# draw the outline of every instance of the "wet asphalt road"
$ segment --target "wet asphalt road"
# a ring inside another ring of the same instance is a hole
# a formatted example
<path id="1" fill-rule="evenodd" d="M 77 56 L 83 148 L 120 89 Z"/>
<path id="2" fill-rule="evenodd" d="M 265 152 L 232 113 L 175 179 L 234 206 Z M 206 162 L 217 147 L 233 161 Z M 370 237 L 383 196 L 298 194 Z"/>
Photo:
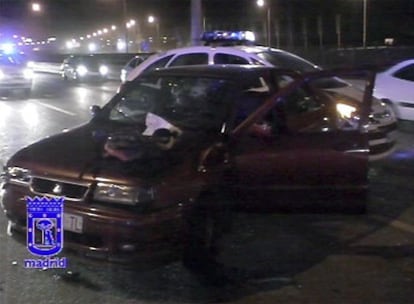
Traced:
<path id="1" fill-rule="evenodd" d="M 22 260 L 31 257 L 25 246 L 6 234 L 6 218 L 0 213 L 0 304 L 35 303 L 203 303 L 211 302 L 246 303 L 413 303 L 414 293 L 414 124 L 403 123 L 398 134 L 399 144 L 396 151 L 386 159 L 372 164 L 370 173 L 371 187 L 367 215 L 347 215 L 319 210 L 306 213 L 295 212 L 273 213 L 234 213 L 233 230 L 222 238 L 220 245 L 219 264 L 211 267 L 209 276 L 203 276 L 192 273 L 177 262 L 149 271 L 137 272 L 106 264 L 92 264 L 88 261 L 69 256 L 69 270 L 28 270 L 23 267 Z M 104 104 L 116 90 L 118 82 L 110 82 L 103 84 L 66 84 L 54 75 L 38 74 L 33 96 L 28 100 L 10 99 L 0 100 L 0 160 L 4 161 L 18 149 L 38 139 L 89 120 L 88 107 L 93 104 Z"/>

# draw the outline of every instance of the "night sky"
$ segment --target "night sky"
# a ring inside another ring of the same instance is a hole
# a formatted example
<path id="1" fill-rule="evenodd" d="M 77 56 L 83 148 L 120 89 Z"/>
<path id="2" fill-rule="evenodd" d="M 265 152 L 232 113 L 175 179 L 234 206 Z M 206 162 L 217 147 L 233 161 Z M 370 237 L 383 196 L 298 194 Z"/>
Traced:
<path id="1" fill-rule="evenodd" d="M 17 31 L 21 35 L 31 35 L 41 39 L 48 36 L 67 37 L 85 35 L 99 28 L 113 24 L 120 24 L 123 17 L 123 11 L 122 0 L 38 0 L 44 6 L 44 11 L 37 15 L 30 11 L 29 0 L 0 0 L 0 28 L 1 32 L 10 31 Z M 310 44 L 317 44 L 320 37 L 318 30 L 318 18 L 322 21 L 322 28 L 324 43 L 334 45 L 337 39 L 335 19 L 337 15 L 341 15 L 341 31 L 344 44 L 353 44 L 361 38 L 363 0 L 272 0 L 272 18 L 277 19 L 280 28 L 282 43 L 287 43 L 290 38 L 292 43 L 299 45 L 303 43 L 304 27 Z M 414 44 L 414 0 L 368 0 L 368 40 L 372 43 L 381 43 L 385 37 L 397 37 L 406 44 Z M 203 0 L 203 8 L 205 25 L 207 29 L 251 29 L 259 32 L 263 30 L 265 14 L 256 5 L 256 0 Z M 148 26 L 145 18 L 150 14 L 160 17 L 160 33 L 167 35 L 177 35 L 188 36 L 190 24 L 190 6 L 191 0 L 126 0 L 128 9 L 127 17 L 141 20 L 143 28 Z"/>

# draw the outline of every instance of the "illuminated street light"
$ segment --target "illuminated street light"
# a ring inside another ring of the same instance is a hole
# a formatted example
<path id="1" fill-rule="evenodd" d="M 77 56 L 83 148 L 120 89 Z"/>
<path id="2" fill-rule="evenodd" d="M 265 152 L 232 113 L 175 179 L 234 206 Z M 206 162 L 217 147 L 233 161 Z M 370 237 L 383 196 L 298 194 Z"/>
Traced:
<path id="1" fill-rule="evenodd" d="M 41 10 L 41 5 L 39 3 L 35 2 L 36 3 L 32 3 L 31 6 L 32 11 L 36 12 L 40 12 Z"/>
<path id="2" fill-rule="evenodd" d="M 160 31 L 159 28 L 159 20 L 152 15 L 149 15 L 147 19 L 148 23 L 153 24 L 155 24 L 156 28 L 156 38 L 157 46 L 159 46 Z"/>
<path id="3" fill-rule="evenodd" d="M 134 19 L 129 20 L 126 24 L 126 27 L 127 29 L 132 27 L 135 26 L 136 22 Z"/>
<path id="4" fill-rule="evenodd" d="M 267 18 L 266 25 L 267 31 L 266 29 L 267 43 L 268 47 L 271 47 L 271 12 L 270 3 L 268 3 L 266 4 L 264 0 L 257 0 L 256 4 L 260 7 L 266 7 L 266 12 Z"/>

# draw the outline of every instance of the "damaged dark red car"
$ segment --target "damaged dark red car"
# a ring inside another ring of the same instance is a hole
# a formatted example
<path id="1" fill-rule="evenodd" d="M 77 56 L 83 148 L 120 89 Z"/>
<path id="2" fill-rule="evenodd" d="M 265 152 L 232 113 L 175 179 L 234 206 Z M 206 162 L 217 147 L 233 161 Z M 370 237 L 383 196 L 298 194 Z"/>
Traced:
<path id="1" fill-rule="evenodd" d="M 211 247 L 213 235 L 209 216 L 226 209 L 227 200 L 237 201 L 246 193 L 266 194 L 268 206 L 278 201 L 278 191 L 290 192 L 327 191 L 338 193 L 349 192 L 363 194 L 368 186 L 367 172 L 368 160 L 367 125 L 373 81 L 368 79 L 364 103 L 342 96 L 330 94 L 324 90 L 324 83 L 335 80 L 334 74 L 323 72 L 304 75 L 269 67 L 207 66 L 194 66 L 153 71 L 124 86 L 103 108 L 93 107 L 93 119 L 84 125 L 44 139 L 20 150 L 7 161 L 1 188 L 1 203 L 9 221 L 9 231 L 26 232 L 26 196 L 61 196 L 65 197 L 64 220 L 65 238 L 64 247 L 103 260 L 143 262 L 156 259 L 169 260 L 198 247 Z"/>

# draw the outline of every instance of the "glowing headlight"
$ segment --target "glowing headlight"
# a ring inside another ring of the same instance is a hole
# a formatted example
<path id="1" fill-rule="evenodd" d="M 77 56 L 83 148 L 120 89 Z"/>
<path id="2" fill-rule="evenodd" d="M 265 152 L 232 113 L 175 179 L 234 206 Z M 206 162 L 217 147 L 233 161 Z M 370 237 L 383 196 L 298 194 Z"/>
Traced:
<path id="1" fill-rule="evenodd" d="M 28 61 L 26 65 L 28 68 L 34 68 L 35 65 L 33 61 Z"/>
<path id="2" fill-rule="evenodd" d="M 353 115 L 352 114 L 358 110 L 354 107 L 346 104 L 338 103 L 336 106 L 337 111 L 343 119 L 344 118 L 352 118 Z"/>
<path id="3" fill-rule="evenodd" d="M 4 78 L 5 75 L 4 74 L 0 69 L 0 80 Z"/>
<path id="4" fill-rule="evenodd" d="M 34 75 L 34 71 L 32 69 L 28 68 L 26 69 L 24 69 L 23 74 L 25 79 L 33 79 Z"/>
<path id="5" fill-rule="evenodd" d="M 147 189 L 121 185 L 102 183 L 98 183 L 94 192 L 94 199 L 107 202 L 124 204 L 131 205 L 135 205 L 140 203 L 149 202 L 154 200 L 154 191 L 151 187 Z"/>
<path id="6" fill-rule="evenodd" d="M 7 167 L 5 171 L 5 178 L 12 183 L 20 184 L 24 184 L 26 185 L 30 182 L 31 178 L 31 173 L 29 170 L 19 167 Z"/>
<path id="7" fill-rule="evenodd" d="M 99 68 L 99 73 L 103 76 L 107 75 L 109 71 L 108 67 L 104 65 L 101 65 Z"/>
<path id="8" fill-rule="evenodd" d="M 81 77 L 84 77 L 88 72 L 88 71 L 87 67 L 83 65 L 79 65 L 76 69 L 77 74 Z"/>

